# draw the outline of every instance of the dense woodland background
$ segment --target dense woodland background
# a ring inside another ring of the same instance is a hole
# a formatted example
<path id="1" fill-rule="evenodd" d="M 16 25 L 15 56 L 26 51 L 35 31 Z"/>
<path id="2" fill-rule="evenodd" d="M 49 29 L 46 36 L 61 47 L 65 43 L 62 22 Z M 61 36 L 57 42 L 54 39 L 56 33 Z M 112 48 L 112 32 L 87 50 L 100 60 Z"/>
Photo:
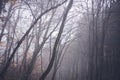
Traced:
<path id="1" fill-rule="evenodd" d="M 120 22 L 120 0 L 0 0 L 0 80 L 120 80 Z"/>

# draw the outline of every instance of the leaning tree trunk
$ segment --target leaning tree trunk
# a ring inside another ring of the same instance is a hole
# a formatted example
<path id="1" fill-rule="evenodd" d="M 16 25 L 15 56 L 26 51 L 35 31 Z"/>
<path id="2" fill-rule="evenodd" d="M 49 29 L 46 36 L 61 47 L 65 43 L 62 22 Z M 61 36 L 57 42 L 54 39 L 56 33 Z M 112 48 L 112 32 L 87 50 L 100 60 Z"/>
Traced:
<path id="1" fill-rule="evenodd" d="M 73 2 L 73 0 L 70 0 L 69 4 L 68 5 L 64 15 L 63 18 L 60 28 L 59 32 L 56 39 L 53 50 L 52 57 L 48 66 L 46 70 L 42 75 L 39 80 L 45 80 L 45 79 L 51 70 L 53 66 L 56 54 L 57 50 L 57 47 L 59 43 L 61 36 L 62 33 L 65 25 L 65 23 L 68 13 L 72 6 Z"/>

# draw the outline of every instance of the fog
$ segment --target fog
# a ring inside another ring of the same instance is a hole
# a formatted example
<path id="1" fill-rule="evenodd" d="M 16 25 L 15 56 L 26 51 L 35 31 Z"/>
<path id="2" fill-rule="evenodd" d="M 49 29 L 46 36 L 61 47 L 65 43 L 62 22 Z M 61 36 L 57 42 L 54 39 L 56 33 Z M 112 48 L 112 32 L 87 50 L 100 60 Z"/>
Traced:
<path id="1" fill-rule="evenodd" d="M 119 71 L 120 63 L 120 58 L 119 60 L 120 54 L 120 35 L 119 37 L 120 31 L 120 1 L 118 0 L 1 0 L 0 3 L 0 80 L 120 80 L 120 69 Z"/>

